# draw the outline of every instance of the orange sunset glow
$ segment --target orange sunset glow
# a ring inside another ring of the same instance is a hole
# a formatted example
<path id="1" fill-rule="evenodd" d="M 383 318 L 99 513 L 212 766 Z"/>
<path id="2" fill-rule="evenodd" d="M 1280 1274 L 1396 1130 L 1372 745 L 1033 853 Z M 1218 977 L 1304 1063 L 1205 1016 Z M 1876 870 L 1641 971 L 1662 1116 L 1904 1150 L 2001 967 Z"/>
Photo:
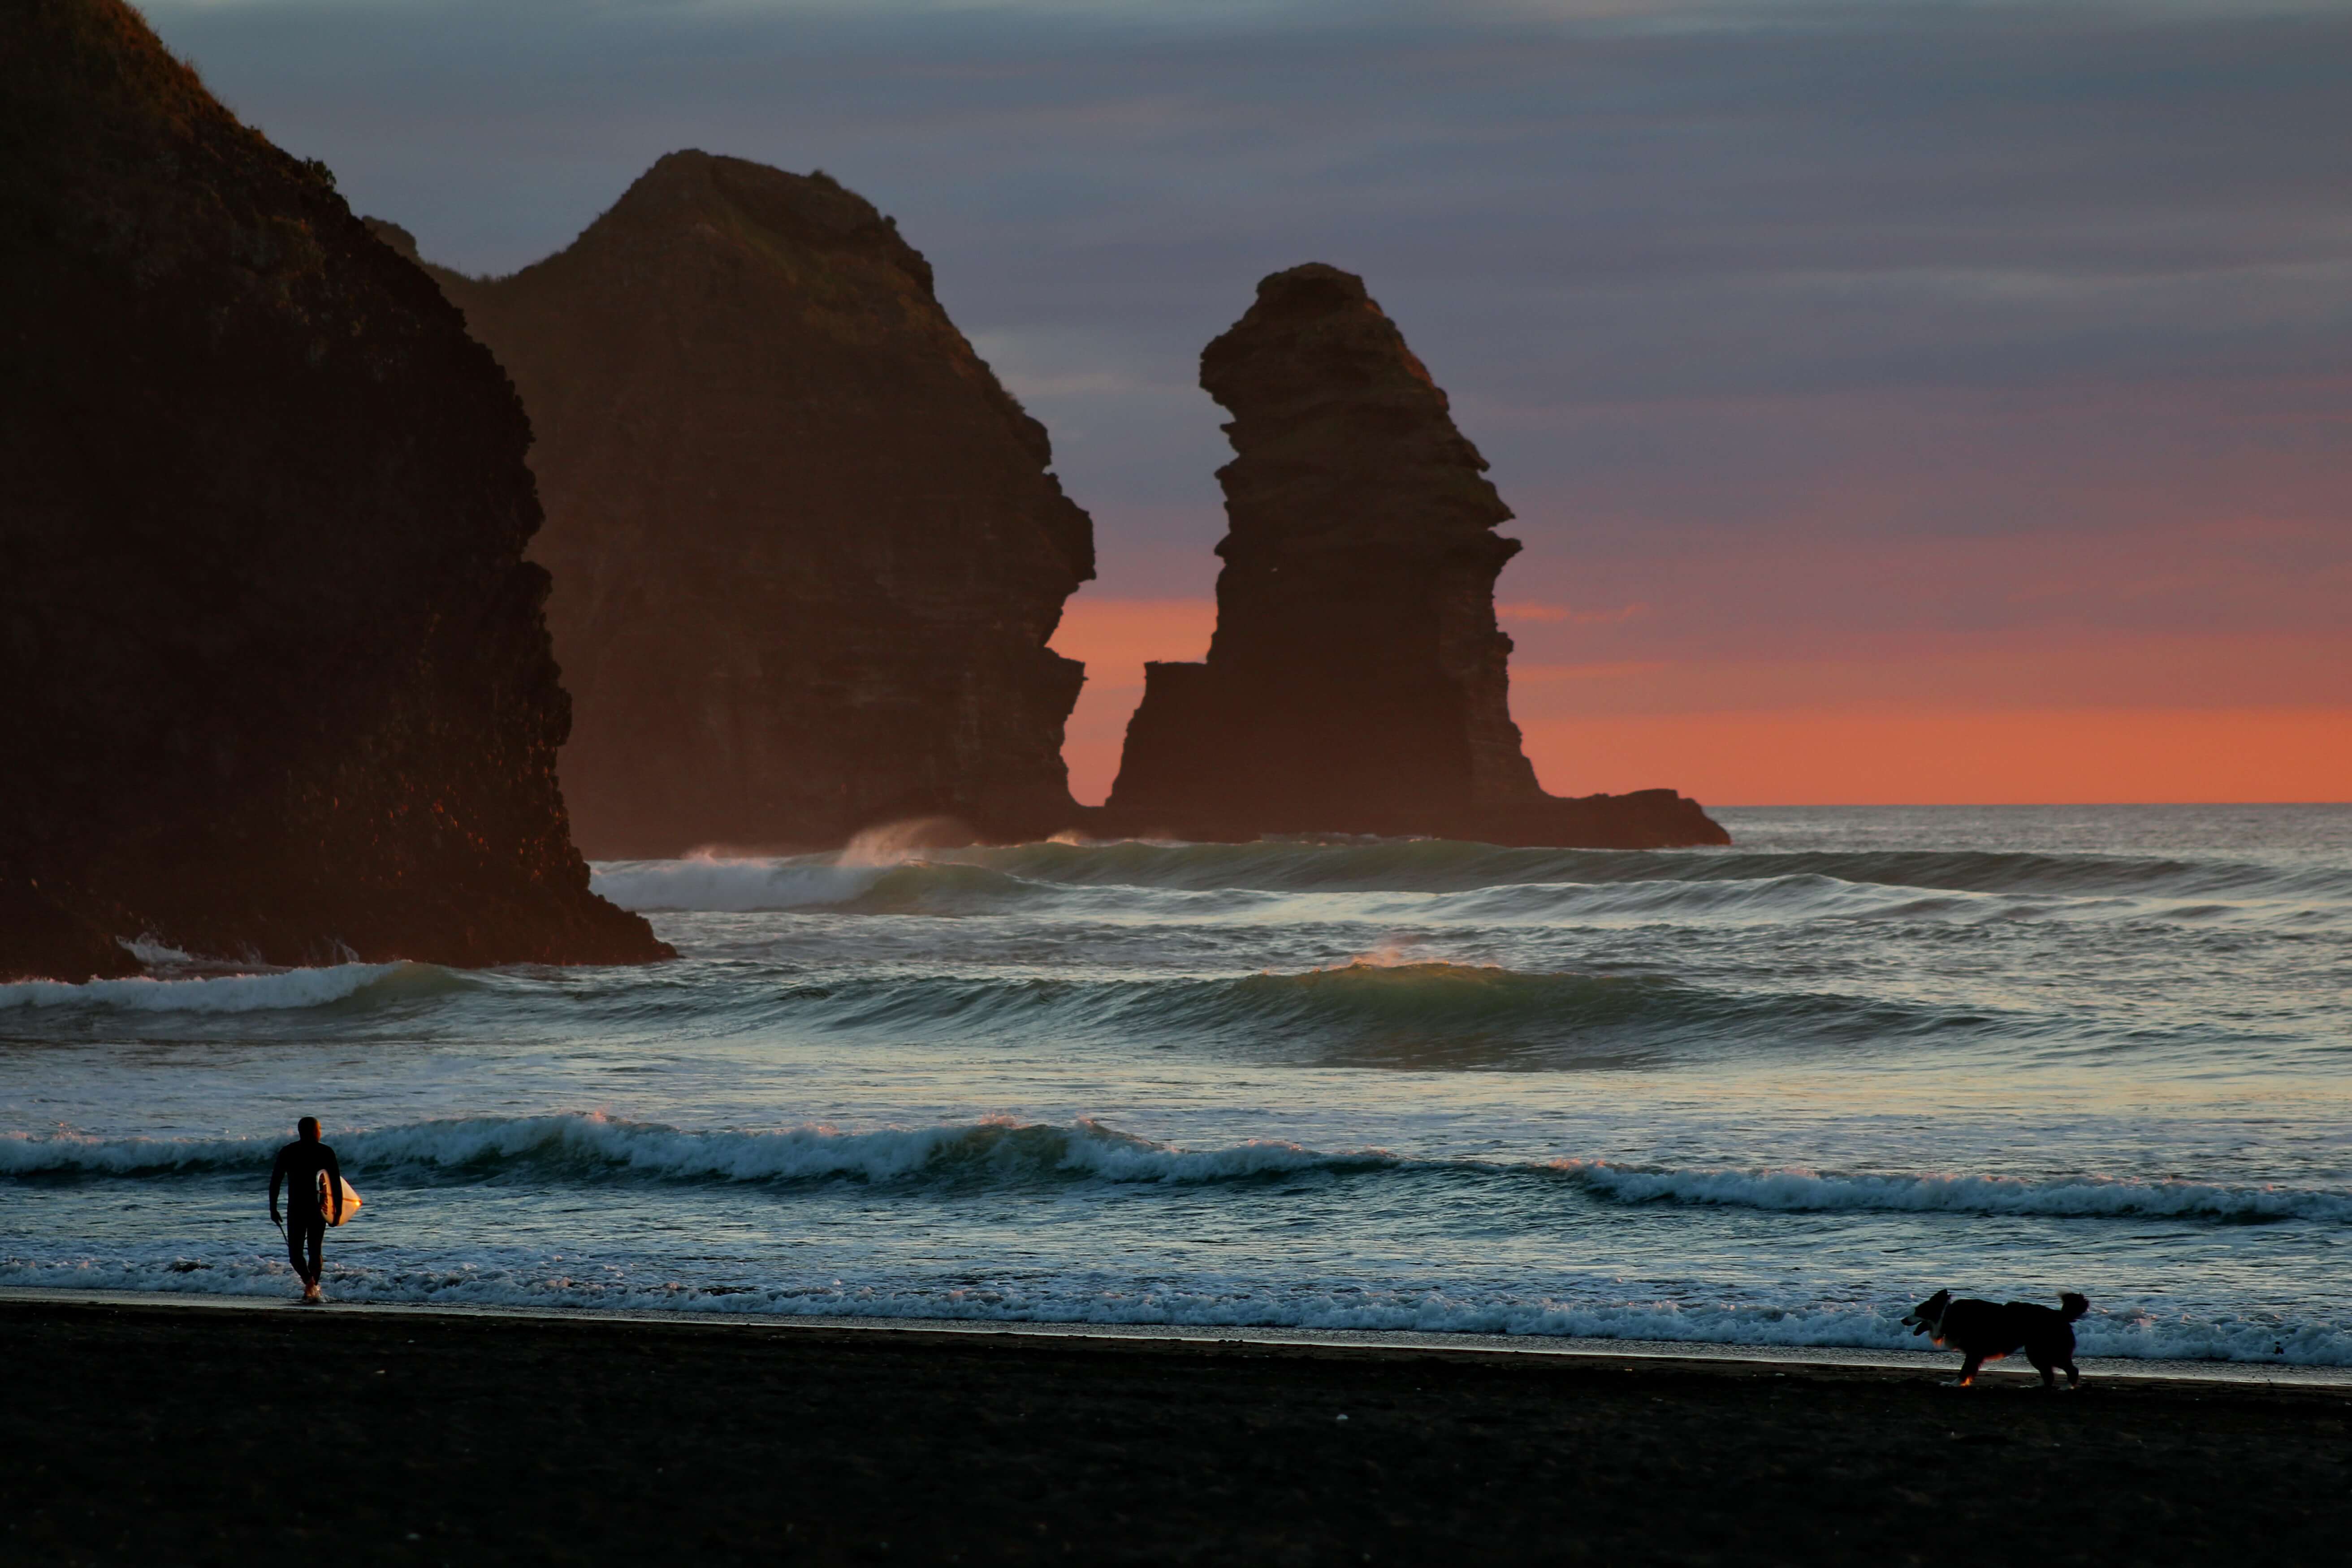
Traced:
<path id="1" fill-rule="evenodd" d="M 1597 609 L 1506 601 L 1498 616 L 1520 644 L 1513 663 L 1513 710 L 1544 786 L 1569 795 L 1673 785 L 1715 805 L 2326 801 L 2352 795 L 2352 706 L 2314 702 L 2272 705 L 2216 700 L 2290 671 L 2313 693 L 2339 679 L 2352 638 L 2118 637 L 2069 647 L 1953 647 L 1922 636 L 1903 650 L 1864 649 L 1846 659 L 1778 660 L 1644 657 L 1548 660 L 1529 656 L 1551 634 L 1620 627 L 1653 615 L 1642 603 Z M 1203 657 L 1216 621 L 1213 599 L 1096 599 L 1083 594 L 1070 603 L 1053 646 L 1088 668 L 1065 749 L 1074 795 L 1090 804 L 1108 794 L 1146 662 Z M 2168 690 L 2190 698 L 2173 706 L 2145 699 Z M 2052 689 L 2059 670 L 2077 701 Z"/>

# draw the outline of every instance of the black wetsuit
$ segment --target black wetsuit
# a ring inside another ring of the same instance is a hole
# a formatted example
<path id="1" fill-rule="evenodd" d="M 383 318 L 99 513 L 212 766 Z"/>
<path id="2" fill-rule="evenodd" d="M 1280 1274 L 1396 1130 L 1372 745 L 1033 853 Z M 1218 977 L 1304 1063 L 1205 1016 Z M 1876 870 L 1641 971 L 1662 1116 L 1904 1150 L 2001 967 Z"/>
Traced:
<path id="1" fill-rule="evenodd" d="M 323 1171 L 328 1175 L 335 1215 L 340 1220 L 342 1205 L 341 1167 L 332 1149 L 321 1142 L 299 1140 L 281 1148 L 276 1158 L 269 1183 L 269 1204 L 272 1218 L 278 1217 L 278 1203 L 281 1182 L 289 1186 L 285 1228 L 290 1263 L 307 1286 L 317 1283 L 321 1274 L 323 1234 L 327 1222 L 317 1202 L 318 1173 Z"/>

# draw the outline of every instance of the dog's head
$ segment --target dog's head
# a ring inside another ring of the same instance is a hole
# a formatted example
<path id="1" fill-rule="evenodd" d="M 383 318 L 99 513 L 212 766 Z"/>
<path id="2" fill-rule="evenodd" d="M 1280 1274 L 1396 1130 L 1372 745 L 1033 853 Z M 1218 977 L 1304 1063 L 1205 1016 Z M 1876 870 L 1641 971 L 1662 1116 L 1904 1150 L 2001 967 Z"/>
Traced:
<path id="1" fill-rule="evenodd" d="M 1903 1323 L 1912 1327 L 1915 1335 L 1927 1334 L 1940 1340 L 1942 1320 L 1952 1300 L 1949 1289 L 1942 1289 L 1916 1306 L 1901 1320 Z"/>

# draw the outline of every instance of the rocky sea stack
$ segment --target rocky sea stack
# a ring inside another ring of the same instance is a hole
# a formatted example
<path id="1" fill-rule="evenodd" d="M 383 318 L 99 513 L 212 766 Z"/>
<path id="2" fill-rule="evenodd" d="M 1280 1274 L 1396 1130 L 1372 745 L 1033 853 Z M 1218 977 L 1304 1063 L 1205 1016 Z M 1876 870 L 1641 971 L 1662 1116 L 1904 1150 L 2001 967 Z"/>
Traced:
<path id="1" fill-rule="evenodd" d="M 1507 661 L 1513 644 L 1496 626 L 1493 586 L 1519 543 L 1495 531 L 1511 514 L 1485 476 L 1486 461 L 1453 424 L 1447 399 L 1355 275 L 1309 264 L 1266 278 L 1247 314 L 1202 353 L 1202 386 L 1228 411 L 1235 459 L 1219 471 L 1228 510 L 1214 636 L 1206 662 L 1150 664 L 1106 816 L 1121 828 L 1218 840 L 1314 832 L 1430 835 L 1514 844 L 1638 847 L 1728 842 L 1696 804 L 1667 789 L 1561 800 L 1541 791 L 1508 711 Z"/>
<path id="2" fill-rule="evenodd" d="M 0 977 L 121 975 L 140 966 L 125 944 L 144 938 L 194 955 L 285 963 L 402 958 L 453 963 L 628 962 L 667 955 L 644 921 L 596 898 L 570 837 L 553 766 L 569 719 L 541 610 L 548 576 L 522 556 L 540 515 L 523 456 L 529 430 L 508 382 L 425 276 L 352 217 L 323 166 L 295 160 L 236 121 L 120 0 L 29 0 L 0 8 L 0 293 L 6 372 L 0 383 L 0 682 L 8 745 L 0 774 Z"/>
<path id="3" fill-rule="evenodd" d="M 1047 835 L 1077 820 L 1059 749 L 1084 670 L 1046 648 L 1069 595 L 1094 573 L 1091 520 L 1061 492 L 1045 432 L 999 384 L 937 301 L 929 264 L 869 203 L 822 174 L 799 176 L 741 160 L 683 151 L 662 159 L 564 251 L 504 279 L 435 273 L 516 381 L 539 437 L 531 458 L 549 517 L 533 553 L 555 574 L 549 617 L 578 718 L 562 772 L 581 843 L 597 857 L 672 856 L 701 845 L 823 847 L 892 821 L 938 816 L 987 839 Z"/>

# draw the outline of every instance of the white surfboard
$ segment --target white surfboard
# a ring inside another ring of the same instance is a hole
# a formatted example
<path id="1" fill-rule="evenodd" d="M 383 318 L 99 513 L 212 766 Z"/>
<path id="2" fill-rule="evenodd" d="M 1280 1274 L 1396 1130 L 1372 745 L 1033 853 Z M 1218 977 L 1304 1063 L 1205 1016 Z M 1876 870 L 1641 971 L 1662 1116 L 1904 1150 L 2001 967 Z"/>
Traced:
<path id="1" fill-rule="evenodd" d="M 341 1182 L 342 1216 L 341 1220 L 336 1219 L 327 1173 L 321 1171 L 316 1173 L 316 1194 L 320 1215 L 331 1226 L 347 1222 L 362 1206 L 362 1199 L 346 1180 Z"/>

